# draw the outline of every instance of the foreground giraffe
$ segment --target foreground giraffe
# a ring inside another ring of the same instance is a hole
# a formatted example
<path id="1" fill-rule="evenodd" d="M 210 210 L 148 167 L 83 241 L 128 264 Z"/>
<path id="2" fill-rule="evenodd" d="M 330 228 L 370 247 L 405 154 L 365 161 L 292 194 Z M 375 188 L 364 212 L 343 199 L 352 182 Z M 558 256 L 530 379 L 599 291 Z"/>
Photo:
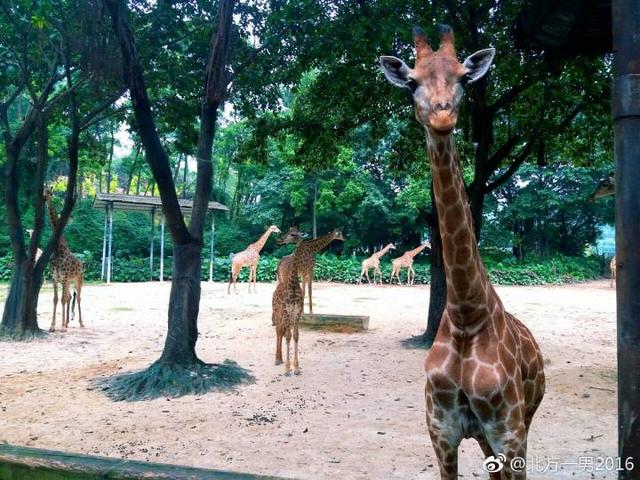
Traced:
<path id="1" fill-rule="evenodd" d="M 374 270 L 374 278 L 373 283 L 376 284 L 376 273 L 379 277 L 379 282 L 382 286 L 382 273 L 380 269 L 380 258 L 386 254 L 390 249 L 394 249 L 396 248 L 391 242 L 381 250 L 373 254 L 369 257 L 362 261 L 362 268 L 360 276 L 358 283 L 361 283 L 362 279 L 366 274 L 367 283 L 371 284 L 369 274 L 369 270 L 373 268 Z"/>
<path id="2" fill-rule="evenodd" d="M 61 285 L 62 295 L 61 299 L 62 319 L 61 331 L 66 331 L 69 322 L 71 297 L 70 290 L 71 283 L 75 285 L 77 307 L 78 305 L 79 323 L 80 327 L 84 328 L 81 310 L 81 291 L 83 284 L 83 264 L 69 249 L 65 238 L 61 236 L 57 247 L 51 256 L 50 263 L 54 293 L 53 317 L 49 332 L 55 332 L 56 312 L 58 301 L 58 285 Z M 58 223 L 58 216 L 53 204 L 51 191 L 46 189 L 44 193 L 44 197 L 47 204 L 52 230 L 55 229 Z"/>
<path id="3" fill-rule="evenodd" d="M 416 117 L 425 130 L 442 241 L 447 290 L 446 305 L 434 343 L 425 360 L 427 379 L 425 391 L 428 430 L 438 459 L 442 479 L 458 479 L 458 448 L 463 438 L 476 438 L 486 456 L 505 455 L 504 467 L 500 473 L 492 473 L 492 479 L 526 479 L 526 470 L 512 468 L 511 461 L 514 457 L 526 458 L 527 436 L 533 416 L 543 397 L 545 385 L 542 355 L 530 331 L 519 321 L 505 310 L 489 279 L 479 254 L 472 223 L 472 218 L 452 134 L 456 123 L 464 84 L 478 80 L 488 71 L 495 53 L 493 48 L 477 51 L 460 64 L 456 56 L 453 31 L 447 26 L 440 26 L 440 49 L 434 52 L 428 44 L 424 32 L 418 28 L 414 29 L 414 42 L 417 52 L 414 69 L 410 69 L 401 59 L 381 56 L 380 61 L 385 77 L 393 84 L 411 90 Z"/>
<path id="4" fill-rule="evenodd" d="M 304 301 L 303 289 L 300 284 L 297 273 L 302 257 L 302 252 L 299 248 L 302 240 L 306 235 L 300 232 L 297 227 L 293 227 L 277 242 L 281 244 L 296 243 L 296 248 L 291 256 L 290 265 L 280 270 L 278 283 L 272 297 L 272 323 L 275 327 L 276 335 L 276 342 L 275 365 L 282 364 L 282 339 L 286 337 L 286 348 L 285 375 L 290 375 L 291 370 L 290 363 L 290 343 L 292 336 L 294 343 L 294 372 L 297 376 L 300 372 L 298 354 L 298 346 L 299 332 L 298 327 L 300 318 L 302 314 Z"/>
<path id="5" fill-rule="evenodd" d="M 398 279 L 398 284 L 402 284 L 400 277 L 401 270 L 406 267 L 407 271 L 407 285 L 414 285 L 415 275 L 415 271 L 413 268 L 414 257 L 418 255 L 424 249 L 431 246 L 428 241 L 412 250 L 405 252 L 402 256 L 395 258 L 392 262 L 392 271 L 390 279 L 390 285 L 393 281 L 394 276 Z"/>
<path id="6" fill-rule="evenodd" d="M 231 285 L 233 282 L 234 292 L 237 292 L 236 287 L 236 281 L 243 267 L 249 267 L 249 293 L 251 293 L 251 285 L 253 282 L 255 294 L 256 290 L 256 286 L 257 268 L 260 257 L 260 252 L 264 247 L 269 237 L 273 233 L 280 233 L 280 229 L 274 225 L 271 225 L 257 241 L 251 244 L 244 250 L 232 256 L 231 273 L 228 288 L 228 294 L 230 294 Z"/>
<path id="7" fill-rule="evenodd" d="M 296 270 L 298 274 L 302 279 L 302 285 L 303 301 L 305 294 L 305 285 L 308 289 L 309 299 L 309 311 L 313 314 L 312 289 L 313 275 L 316 261 L 315 254 L 327 247 L 333 241 L 344 241 L 344 238 L 340 230 L 335 229 L 313 240 L 302 241 L 297 249 L 299 257 Z M 283 273 L 292 268 L 293 264 L 293 255 L 287 255 L 280 260 L 277 269 L 277 275 L 278 279 L 283 278 Z"/>

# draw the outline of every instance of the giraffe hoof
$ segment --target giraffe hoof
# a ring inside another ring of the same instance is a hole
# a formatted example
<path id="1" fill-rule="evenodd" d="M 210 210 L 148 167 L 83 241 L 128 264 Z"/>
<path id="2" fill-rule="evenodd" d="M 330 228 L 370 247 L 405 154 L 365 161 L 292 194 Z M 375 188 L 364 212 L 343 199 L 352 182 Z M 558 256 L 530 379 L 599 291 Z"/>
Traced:
<path id="1" fill-rule="evenodd" d="M 298 369 L 294 369 L 294 375 L 298 376 L 302 374 L 301 369 L 297 368 Z"/>
<path id="2" fill-rule="evenodd" d="M 53 327 L 49 329 L 50 334 L 51 333 L 54 333 L 56 331 L 55 328 L 54 329 Z"/>
<path id="3" fill-rule="evenodd" d="M 284 362 L 282 360 L 276 359 L 275 361 L 275 365 L 280 365 Z"/>
<path id="4" fill-rule="evenodd" d="M 290 370 L 286 370 L 284 375 L 288 377 L 291 376 L 291 372 Z"/>

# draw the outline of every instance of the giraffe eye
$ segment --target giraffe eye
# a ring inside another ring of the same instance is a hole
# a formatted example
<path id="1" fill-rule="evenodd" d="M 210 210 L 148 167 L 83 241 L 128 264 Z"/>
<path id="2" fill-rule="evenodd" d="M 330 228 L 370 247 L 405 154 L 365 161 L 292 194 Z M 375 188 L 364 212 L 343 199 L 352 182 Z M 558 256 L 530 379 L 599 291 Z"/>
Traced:
<path id="1" fill-rule="evenodd" d="M 405 85 L 412 93 L 415 92 L 419 85 L 418 84 L 414 79 L 410 78 L 409 78 L 405 84 Z"/>

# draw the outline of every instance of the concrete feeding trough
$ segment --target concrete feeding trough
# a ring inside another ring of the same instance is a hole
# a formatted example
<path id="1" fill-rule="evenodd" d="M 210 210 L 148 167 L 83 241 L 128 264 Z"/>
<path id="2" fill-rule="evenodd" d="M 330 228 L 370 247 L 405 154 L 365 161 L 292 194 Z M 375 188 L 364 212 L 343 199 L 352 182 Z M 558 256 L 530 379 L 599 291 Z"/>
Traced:
<path id="1" fill-rule="evenodd" d="M 369 316 L 355 315 L 327 314 L 303 313 L 300 321 L 300 325 L 313 329 L 347 333 L 365 331 L 369 329 Z"/>

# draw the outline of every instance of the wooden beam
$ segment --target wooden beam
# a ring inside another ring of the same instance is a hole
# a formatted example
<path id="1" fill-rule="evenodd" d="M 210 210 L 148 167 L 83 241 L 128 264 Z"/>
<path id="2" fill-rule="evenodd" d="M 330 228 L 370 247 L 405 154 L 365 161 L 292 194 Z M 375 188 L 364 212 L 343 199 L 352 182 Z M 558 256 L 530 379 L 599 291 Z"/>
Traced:
<path id="1" fill-rule="evenodd" d="M 4 444 L 0 446 L 0 479 L 7 479 L 71 480 L 90 480 L 107 479 L 130 480 L 136 479 L 155 480 L 238 480 L 242 479 L 257 480 L 276 479 L 279 477 L 272 477 L 220 470 L 194 468 L 176 465 L 154 463 L 85 455 Z"/>
<path id="2" fill-rule="evenodd" d="M 349 315 L 327 314 L 310 314 L 304 313 L 301 318 L 300 324 L 309 326 L 313 328 L 341 331 L 341 327 L 346 327 L 347 330 L 356 331 L 363 331 L 368 330 L 370 316 Z"/>

